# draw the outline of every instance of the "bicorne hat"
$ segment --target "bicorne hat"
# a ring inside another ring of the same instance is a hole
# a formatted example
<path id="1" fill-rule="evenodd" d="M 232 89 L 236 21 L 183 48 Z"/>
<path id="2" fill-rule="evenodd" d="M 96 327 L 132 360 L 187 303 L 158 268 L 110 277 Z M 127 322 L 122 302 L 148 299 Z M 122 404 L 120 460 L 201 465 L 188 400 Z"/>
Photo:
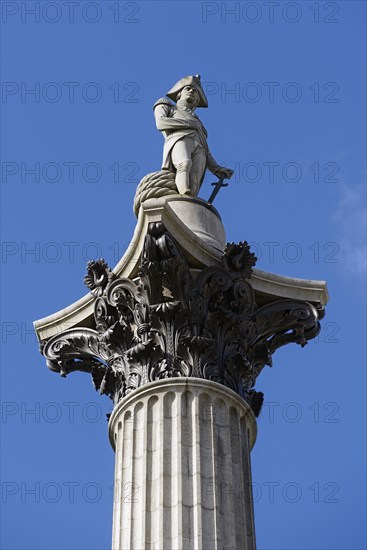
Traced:
<path id="1" fill-rule="evenodd" d="M 208 101 L 204 92 L 201 85 L 200 75 L 195 75 L 193 76 L 188 76 L 181 79 L 166 93 L 167 97 L 176 102 L 178 93 L 186 86 L 191 86 L 195 87 L 198 92 L 199 96 L 199 100 L 198 107 L 208 107 Z"/>

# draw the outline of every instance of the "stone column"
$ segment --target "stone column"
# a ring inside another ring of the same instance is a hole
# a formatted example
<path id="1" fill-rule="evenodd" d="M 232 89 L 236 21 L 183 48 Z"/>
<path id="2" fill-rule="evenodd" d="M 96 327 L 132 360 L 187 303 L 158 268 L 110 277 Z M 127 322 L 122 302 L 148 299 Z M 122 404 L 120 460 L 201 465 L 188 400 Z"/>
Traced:
<path id="1" fill-rule="evenodd" d="M 232 390 L 218 383 L 198 378 L 172 378 L 146 384 L 123 398 L 114 409 L 109 422 L 110 441 L 116 452 L 114 509 L 113 516 L 113 550 L 255 550 L 255 538 L 251 484 L 250 451 L 256 439 L 256 419 L 249 405 Z"/>
<path id="2" fill-rule="evenodd" d="M 176 201 L 175 207 L 165 209 L 165 219 L 180 240 L 180 246 L 158 218 L 149 222 L 140 255 L 140 267 L 134 278 L 121 277 L 111 270 L 103 259 L 89 262 L 85 282 L 93 295 L 94 312 L 85 318 L 84 326 L 73 326 L 41 341 L 41 350 L 50 369 L 66 377 L 75 370 L 90 373 L 96 389 L 113 400 L 114 409 L 110 418 L 110 436 L 116 455 L 113 550 L 255 550 L 251 487 L 250 452 L 255 440 L 256 428 L 255 416 L 260 412 L 263 396 L 253 388 L 257 378 L 266 365 L 272 365 L 272 356 L 277 349 L 292 342 L 303 346 L 318 334 L 324 309 L 319 300 L 311 303 L 292 294 L 287 298 L 287 278 L 276 279 L 279 294 L 272 293 L 263 272 L 259 272 L 264 282 L 261 292 L 255 292 L 252 275 L 256 259 L 247 242 L 229 243 L 220 258 L 216 258 L 215 243 L 211 243 L 211 255 L 206 256 L 207 266 L 194 242 L 208 240 L 217 223 L 207 223 L 208 212 L 200 218 L 205 231 L 185 233 L 178 215 L 183 207 L 189 221 L 189 206 Z M 303 292 L 307 294 L 312 282 L 303 280 Z M 55 322 L 51 317 L 43 326 L 43 332 Z M 191 206 L 196 214 L 200 204 L 196 200 Z M 84 307 L 84 302 L 76 305 L 75 311 Z"/>

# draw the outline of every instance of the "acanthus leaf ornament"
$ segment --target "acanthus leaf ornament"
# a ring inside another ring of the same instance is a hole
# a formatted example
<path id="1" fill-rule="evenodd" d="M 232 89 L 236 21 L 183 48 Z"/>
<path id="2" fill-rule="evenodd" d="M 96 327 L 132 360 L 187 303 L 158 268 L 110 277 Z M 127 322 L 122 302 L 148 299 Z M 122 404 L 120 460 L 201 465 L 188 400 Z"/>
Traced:
<path id="1" fill-rule="evenodd" d="M 147 383 L 164 378 L 183 377 L 205 378 L 228 386 L 249 402 L 256 415 L 261 410 L 262 394 L 253 389 L 257 377 L 266 364 L 272 366 L 272 354 L 281 346 L 293 342 L 303 346 L 318 334 L 321 312 L 308 302 L 287 299 L 277 300 L 261 307 L 257 306 L 250 278 L 256 259 L 247 242 L 228 244 L 220 265 L 203 268 L 198 274 L 191 272 L 177 245 L 162 223 L 152 223 L 148 228 L 138 277 L 133 280 L 117 277 L 102 259 L 88 264 L 88 271 L 85 282 L 95 296 L 94 309 L 95 329 L 87 328 L 69 329 L 45 342 L 41 347 L 50 368 L 64 376 L 75 370 L 91 373 L 96 390 L 110 397 L 116 403 L 130 392 Z"/>
<path id="2" fill-rule="evenodd" d="M 84 282 L 89 289 L 97 296 L 102 295 L 104 289 L 107 285 L 115 276 L 103 258 L 97 260 L 92 260 L 88 262 L 87 267 L 87 273 L 84 278 Z"/>

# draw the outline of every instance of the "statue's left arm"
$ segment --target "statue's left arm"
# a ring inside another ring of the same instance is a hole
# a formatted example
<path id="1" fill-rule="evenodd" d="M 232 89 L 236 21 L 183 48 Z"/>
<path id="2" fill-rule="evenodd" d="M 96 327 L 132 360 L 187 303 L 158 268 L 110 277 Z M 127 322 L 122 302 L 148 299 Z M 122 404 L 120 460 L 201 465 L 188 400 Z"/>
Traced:
<path id="1" fill-rule="evenodd" d="M 219 178 L 227 179 L 231 178 L 234 172 L 233 170 L 219 165 L 214 158 L 209 149 L 207 142 L 207 131 L 201 122 L 198 130 L 201 137 L 201 142 L 205 144 L 206 153 L 207 157 L 207 161 L 206 168 L 215 175 Z"/>
<path id="2" fill-rule="evenodd" d="M 221 178 L 230 179 L 232 176 L 234 172 L 233 170 L 219 165 L 215 160 L 211 153 L 209 149 L 208 148 L 207 155 L 207 169 L 219 178 Z"/>

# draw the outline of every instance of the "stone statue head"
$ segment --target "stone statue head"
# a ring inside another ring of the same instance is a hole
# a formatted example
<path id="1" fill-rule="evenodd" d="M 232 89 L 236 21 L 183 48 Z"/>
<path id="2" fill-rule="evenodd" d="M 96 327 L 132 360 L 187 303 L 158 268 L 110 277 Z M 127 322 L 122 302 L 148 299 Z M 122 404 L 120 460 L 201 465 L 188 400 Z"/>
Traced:
<path id="1" fill-rule="evenodd" d="M 192 102 L 193 98 L 191 96 L 193 88 L 196 92 L 196 96 L 195 101 L 196 105 L 192 105 L 195 107 L 208 107 L 208 101 L 204 92 L 201 86 L 200 75 L 196 75 L 194 76 L 188 76 L 183 78 L 176 83 L 169 91 L 166 95 L 171 99 L 176 102 L 185 95 L 185 100 L 189 99 L 188 103 Z"/>
<path id="2" fill-rule="evenodd" d="M 177 102 L 181 99 L 185 101 L 188 106 L 192 108 L 196 108 L 198 105 L 200 101 L 199 93 L 195 87 L 190 85 L 186 85 L 177 95 Z"/>

